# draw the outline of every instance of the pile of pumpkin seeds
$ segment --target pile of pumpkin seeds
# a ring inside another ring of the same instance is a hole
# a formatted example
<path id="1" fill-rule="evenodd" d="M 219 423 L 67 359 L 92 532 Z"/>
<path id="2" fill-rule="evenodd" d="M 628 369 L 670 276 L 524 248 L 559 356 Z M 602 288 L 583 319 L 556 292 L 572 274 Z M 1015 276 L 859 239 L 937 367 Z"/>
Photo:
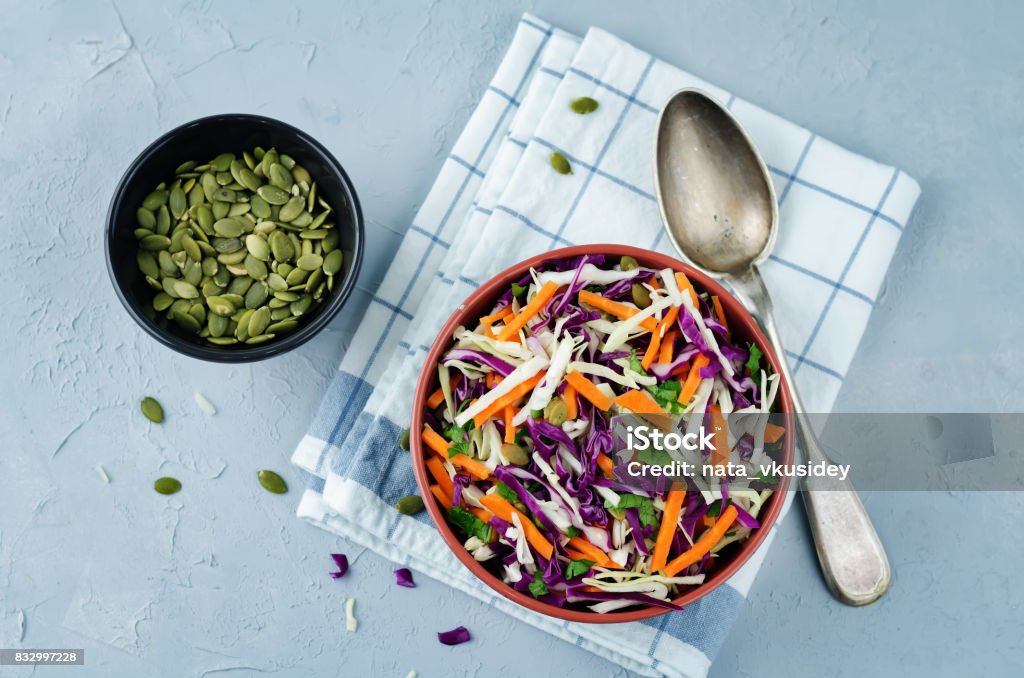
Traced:
<path id="1" fill-rule="evenodd" d="M 160 183 L 137 210 L 138 266 L 155 292 L 152 310 L 213 345 L 262 344 L 295 329 L 306 314 L 332 290 L 344 264 L 331 206 L 317 194 L 317 185 L 307 170 L 287 154 L 256 148 L 241 154 L 223 153 L 204 164 L 191 161 L 180 164 L 171 183 Z"/>

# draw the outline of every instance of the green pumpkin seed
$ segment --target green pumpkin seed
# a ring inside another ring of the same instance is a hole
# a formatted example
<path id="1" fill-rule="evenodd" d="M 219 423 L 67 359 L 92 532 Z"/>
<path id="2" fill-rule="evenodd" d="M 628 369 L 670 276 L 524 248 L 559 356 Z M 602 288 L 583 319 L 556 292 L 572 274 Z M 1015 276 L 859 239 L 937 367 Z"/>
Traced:
<path id="1" fill-rule="evenodd" d="M 399 445 L 400 449 L 405 450 L 410 450 L 410 443 L 411 431 L 409 428 L 405 428 L 402 433 L 399 440 Z"/>
<path id="2" fill-rule="evenodd" d="M 178 166 L 175 170 L 175 174 L 179 174 L 178 175 L 189 172 L 194 169 L 198 164 L 194 161 L 189 160 L 184 162 Z"/>
<path id="3" fill-rule="evenodd" d="M 269 470 L 260 470 L 258 473 L 258 479 L 263 488 L 272 493 L 279 494 L 283 494 L 287 492 L 287 485 L 281 476 L 274 472 Z"/>
<path id="4" fill-rule="evenodd" d="M 244 304 L 247 309 L 255 309 L 264 303 L 269 295 L 268 286 L 258 281 L 257 283 L 250 286 L 245 295 L 244 300 Z"/>
<path id="5" fill-rule="evenodd" d="M 296 196 L 289 199 L 287 203 L 282 207 L 279 213 L 279 220 L 283 222 L 291 222 L 303 212 L 305 205 L 303 198 Z"/>
<path id="6" fill-rule="evenodd" d="M 154 296 L 152 304 L 154 309 L 159 312 L 162 312 L 171 306 L 174 300 L 172 297 L 164 292 L 160 292 Z"/>
<path id="7" fill-rule="evenodd" d="M 232 316 L 236 311 L 236 307 L 230 300 L 226 299 L 222 296 L 211 296 L 206 299 L 208 306 L 213 313 L 220 316 Z"/>
<path id="8" fill-rule="evenodd" d="M 640 308 L 647 308 L 651 303 L 650 293 L 644 285 L 638 283 L 634 283 L 631 288 L 632 298 L 635 305 Z"/>
<path id="9" fill-rule="evenodd" d="M 142 238 L 139 242 L 139 247 L 144 250 L 150 251 L 165 250 L 169 248 L 171 244 L 171 240 L 163 235 L 152 234 Z"/>
<path id="10" fill-rule="evenodd" d="M 172 495 L 181 490 L 182 486 L 179 480 L 172 477 L 160 477 L 154 483 L 154 490 L 159 493 L 165 495 Z"/>
<path id="11" fill-rule="evenodd" d="M 396 502 L 395 507 L 399 513 L 406 515 L 414 515 L 420 512 L 424 509 L 424 503 L 422 498 L 418 495 L 409 495 L 402 498 Z"/>
<path id="12" fill-rule="evenodd" d="M 222 153 L 209 162 L 210 167 L 217 172 L 224 172 L 229 169 L 232 161 L 236 159 L 234 153 Z"/>
<path id="13" fill-rule="evenodd" d="M 241 223 L 235 218 L 228 217 L 217 220 L 213 225 L 213 229 L 217 235 L 226 238 L 237 238 L 243 234 L 244 229 Z"/>
<path id="14" fill-rule="evenodd" d="M 273 339 L 276 336 L 272 334 L 264 334 L 256 336 L 247 338 L 245 341 L 246 344 L 252 345 L 256 345 L 265 343 Z"/>
<path id="15" fill-rule="evenodd" d="M 179 220 L 185 212 L 187 208 L 187 198 L 184 190 L 180 187 L 176 187 L 171 190 L 169 197 L 169 205 L 170 213 L 174 220 Z"/>
<path id="16" fill-rule="evenodd" d="M 324 258 L 322 267 L 325 274 L 333 276 L 340 271 L 343 263 L 343 254 L 341 250 L 334 250 L 325 256 Z"/>
<path id="17" fill-rule="evenodd" d="M 289 305 L 292 315 L 297 317 L 303 315 L 309 309 L 314 299 L 308 295 L 305 295 Z"/>
<path id="18" fill-rule="evenodd" d="M 290 200 L 291 196 L 289 193 L 275 186 L 269 185 L 264 185 L 258 189 L 257 194 L 266 201 L 269 205 L 284 205 Z"/>
<path id="19" fill-rule="evenodd" d="M 639 269 L 639 263 L 634 257 L 627 255 L 621 257 L 620 262 L 620 269 L 623 271 L 630 271 Z"/>
<path id="20" fill-rule="evenodd" d="M 271 165 L 267 176 L 272 185 L 284 191 L 290 191 L 293 185 L 293 179 L 291 173 L 283 165 L 275 163 Z"/>
<path id="21" fill-rule="evenodd" d="M 157 190 L 152 192 L 143 200 L 142 207 L 153 212 L 166 203 L 168 198 L 168 191 L 164 190 Z"/>
<path id="22" fill-rule="evenodd" d="M 154 230 L 156 225 L 156 217 L 155 212 L 144 207 L 139 207 L 136 212 L 136 218 L 139 225 L 144 228 L 150 230 Z"/>
<path id="23" fill-rule="evenodd" d="M 212 337 L 222 337 L 226 332 L 229 325 L 229 319 L 220 315 L 216 315 L 215 313 L 210 313 L 207 317 L 207 323 L 211 338 Z"/>
<path id="24" fill-rule="evenodd" d="M 298 258 L 296 263 L 299 268 L 308 271 L 313 271 L 319 268 L 323 265 L 323 257 L 316 254 L 306 254 Z"/>
<path id="25" fill-rule="evenodd" d="M 164 419 L 164 412 L 162 407 L 158 401 L 151 397 L 146 396 L 140 401 L 140 409 L 145 417 L 154 423 L 162 423 Z"/>
<path id="26" fill-rule="evenodd" d="M 197 333 L 201 330 L 201 326 L 196 318 L 188 312 L 175 312 L 173 315 L 173 319 L 177 325 L 183 329 L 192 333 Z"/>
<path id="27" fill-rule="evenodd" d="M 263 334 L 270 322 L 270 309 L 266 305 L 256 310 L 249 319 L 248 332 L 250 337 L 255 337 Z"/>
<path id="28" fill-rule="evenodd" d="M 236 344 L 239 342 L 234 337 L 218 336 L 211 336 L 206 340 L 215 345 L 227 346 Z"/>
<path id="29" fill-rule="evenodd" d="M 580 97 L 570 102 L 570 107 L 573 112 L 580 114 L 588 114 L 597 110 L 599 106 L 597 101 L 590 97 Z"/>
<path id="30" fill-rule="evenodd" d="M 248 234 L 245 239 L 245 245 L 249 253 L 257 259 L 264 262 L 270 260 L 270 247 L 267 240 L 255 234 Z"/>
<path id="31" fill-rule="evenodd" d="M 157 278 L 160 276 L 160 270 L 156 258 L 151 252 L 141 250 L 137 252 L 136 257 L 138 267 L 143 274 L 150 277 Z"/>
<path id="32" fill-rule="evenodd" d="M 530 458 L 526 451 L 520 446 L 513 443 L 504 443 L 501 448 L 501 454 L 511 463 L 518 466 L 525 466 L 529 464 Z"/>
<path id="33" fill-rule="evenodd" d="M 572 169 L 570 163 L 562 153 L 556 151 L 551 153 L 549 161 L 552 168 L 557 172 L 564 175 L 572 174 Z"/>
<path id="34" fill-rule="evenodd" d="M 298 327 L 298 321 L 294 319 L 289 318 L 274 322 L 266 327 L 266 332 L 270 334 L 277 334 L 293 330 Z M 282 311 L 289 313 L 288 309 L 275 309 L 278 311 Z M 273 319 L 274 312 L 272 310 L 271 315 Z"/>
<path id="35" fill-rule="evenodd" d="M 245 269 L 250 277 L 256 280 L 264 280 L 268 274 L 267 266 L 264 262 L 248 253 L 244 261 Z"/>
<path id="36" fill-rule="evenodd" d="M 567 405 L 561 396 L 554 396 L 544 409 L 544 419 L 554 426 L 560 426 L 567 420 Z"/>

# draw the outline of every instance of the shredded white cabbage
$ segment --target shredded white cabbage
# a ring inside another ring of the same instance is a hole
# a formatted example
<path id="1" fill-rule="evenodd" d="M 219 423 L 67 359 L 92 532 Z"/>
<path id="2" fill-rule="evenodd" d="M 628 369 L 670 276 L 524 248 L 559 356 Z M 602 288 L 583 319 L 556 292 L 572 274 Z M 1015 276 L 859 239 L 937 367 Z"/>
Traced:
<path id="1" fill-rule="evenodd" d="M 358 626 L 358 622 L 354 615 L 355 598 L 350 597 L 346 599 L 345 605 L 346 623 L 346 628 L 348 632 L 355 632 Z"/>
<path id="2" fill-rule="evenodd" d="M 639 388 L 639 384 L 629 375 L 619 374 L 607 366 L 589 362 L 581 361 L 575 361 L 568 363 L 566 369 L 566 373 L 578 372 L 582 374 L 589 374 L 613 381 L 627 388 L 635 389 Z"/>
<path id="3" fill-rule="evenodd" d="M 531 378 L 547 367 L 549 360 L 538 356 L 527 361 L 518 367 L 499 384 L 478 399 L 455 417 L 455 423 L 461 427 L 497 400 L 511 391 L 517 386 Z"/>
<path id="4" fill-rule="evenodd" d="M 603 270 L 587 262 L 580 270 L 579 283 L 607 285 L 618 281 L 635 277 L 639 271 L 635 270 L 629 271 Z M 576 276 L 576 268 L 564 271 L 552 271 L 536 274 L 534 277 L 540 287 L 548 281 L 554 282 L 560 287 L 569 285 Z"/>
<path id="5" fill-rule="evenodd" d="M 630 333 L 636 329 L 646 319 L 653 316 L 658 312 L 672 305 L 672 300 L 667 297 L 652 302 L 649 306 L 630 318 L 618 322 L 616 327 L 606 340 L 602 350 L 606 353 L 613 352 L 623 345 L 629 338 Z"/>
<path id="6" fill-rule="evenodd" d="M 527 404 L 519 410 L 513 419 L 513 423 L 517 426 L 522 425 L 530 415 L 532 411 L 544 409 L 550 402 L 558 386 L 562 381 L 577 341 L 567 334 L 554 350 L 545 376 L 533 391 Z"/>

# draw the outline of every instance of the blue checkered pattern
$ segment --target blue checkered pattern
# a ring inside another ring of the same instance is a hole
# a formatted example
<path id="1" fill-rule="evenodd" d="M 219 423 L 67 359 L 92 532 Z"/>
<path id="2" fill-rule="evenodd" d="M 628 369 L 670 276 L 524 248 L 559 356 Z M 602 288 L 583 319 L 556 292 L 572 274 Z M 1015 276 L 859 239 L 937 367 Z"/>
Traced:
<path id="1" fill-rule="evenodd" d="M 806 403 L 815 412 L 830 409 L 863 331 L 891 257 L 920 189 L 908 175 L 851 153 L 593 28 L 582 41 L 527 15 L 520 22 L 508 52 L 410 228 L 381 287 L 374 292 L 364 318 L 315 419 L 292 460 L 313 475 L 298 512 L 307 520 L 456 586 L 514 616 L 644 675 L 703 676 L 741 607 L 767 546 L 726 584 L 682 613 L 618 627 L 571 625 L 522 610 L 478 584 L 445 547 L 425 516 L 401 517 L 390 505 L 416 488 L 408 455 L 397 450 L 396 441 L 410 414 L 410 397 L 425 354 L 450 310 L 494 273 L 532 254 L 575 243 L 623 242 L 668 252 L 655 199 L 650 157 L 655 120 L 661 103 L 678 87 L 697 86 L 726 102 L 763 151 L 779 196 L 781 229 L 777 247 L 762 271 L 774 295 L 781 334 Z M 570 112 L 567 103 L 578 96 L 593 96 L 601 107 L 586 117 Z M 547 161 L 553 150 L 564 154 L 574 169 L 570 176 L 552 172 Z"/>

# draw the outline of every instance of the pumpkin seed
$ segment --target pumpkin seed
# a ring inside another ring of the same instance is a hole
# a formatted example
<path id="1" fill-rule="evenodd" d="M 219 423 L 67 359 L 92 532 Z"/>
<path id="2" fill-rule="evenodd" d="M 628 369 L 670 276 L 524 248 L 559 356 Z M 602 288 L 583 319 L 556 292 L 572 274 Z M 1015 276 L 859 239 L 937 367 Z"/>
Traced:
<path id="1" fill-rule="evenodd" d="M 147 251 L 139 250 L 136 255 L 137 264 L 141 272 L 145 275 L 154 278 L 159 278 L 160 274 L 160 269 L 153 254 Z"/>
<path id="2" fill-rule="evenodd" d="M 291 197 L 289 193 L 275 186 L 269 185 L 264 185 L 258 189 L 257 194 L 266 201 L 269 205 L 283 205 L 288 202 Z"/>
<path id="3" fill-rule="evenodd" d="M 332 276 L 338 273 L 341 269 L 343 262 L 343 254 L 341 250 L 334 250 L 325 256 L 324 258 L 322 267 L 324 274 Z"/>
<path id="4" fill-rule="evenodd" d="M 139 247 L 144 250 L 152 251 L 161 250 L 165 250 L 169 248 L 171 244 L 171 240 L 163 235 L 153 234 L 144 237 L 139 242 Z"/>
<path id="5" fill-rule="evenodd" d="M 410 443 L 411 431 L 409 428 L 405 428 L 402 433 L 399 440 L 399 445 L 400 449 L 407 450 L 407 452 L 410 448 Z"/>
<path id="6" fill-rule="evenodd" d="M 176 220 L 180 220 L 181 217 L 185 212 L 187 208 L 187 198 L 184 190 L 179 187 L 174 187 L 171 191 L 169 197 L 169 207 L 171 216 Z"/>
<path id="7" fill-rule="evenodd" d="M 246 344 L 255 345 L 265 343 L 273 339 L 276 336 L 272 334 L 263 334 L 258 336 L 250 337 L 244 341 Z"/>
<path id="8" fill-rule="evenodd" d="M 418 495 L 409 495 L 402 498 L 396 502 L 395 507 L 399 513 L 406 515 L 414 515 L 420 512 L 424 509 L 424 503 L 422 498 Z"/>
<path id="9" fill-rule="evenodd" d="M 137 208 L 136 219 L 140 226 L 149 230 L 154 230 L 156 225 L 156 217 L 155 212 L 144 207 Z"/>
<path id="10" fill-rule="evenodd" d="M 598 109 L 599 105 L 597 101 L 590 97 L 580 97 L 570 102 L 570 107 L 573 112 L 580 114 L 588 114 L 593 112 Z"/>
<path id="11" fill-rule="evenodd" d="M 140 409 L 145 417 L 154 423 L 162 423 L 164 419 L 164 412 L 162 407 L 158 401 L 151 397 L 146 396 L 140 401 Z"/>
<path id="12" fill-rule="evenodd" d="M 263 334 L 270 322 L 270 309 L 266 305 L 256 310 L 249 319 L 248 331 L 249 337 L 255 337 Z"/>
<path id="13" fill-rule="evenodd" d="M 567 420 L 567 405 L 561 396 L 554 396 L 544 409 L 544 419 L 554 426 L 560 426 Z"/>
<path id="14" fill-rule="evenodd" d="M 639 268 L 639 264 L 637 260 L 633 257 L 628 255 L 623 255 L 620 260 L 620 269 L 623 271 L 627 271 L 636 270 Z"/>
<path id="15" fill-rule="evenodd" d="M 298 258 L 296 263 L 299 268 L 308 271 L 313 271 L 321 267 L 323 263 L 323 259 L 320 255 L 314 254 L 306 254 Z"/>
<path id="16" fill-rule="evenodd" d="M 644 285 L 638 283 L 634 283 L 631 288 L 632 298 L 635 305 L 640 308 L 647 308 L 651 303 L 650 293 Z"/>
<path id="17" fill-rule="evenodd" d="M 551 153 L 549 161 L 552 168 L 557 172 L 564 175 L 572 174 L 572 169 L 570 164 L 564 155 L 556 151 Z"/>
<path id="18" fill-rule="evenodd" d="M 260 470 L 258 473 L 258 479 L 263 488 L 272 493 L 279 494 L 283 494 L 287 492 L 287 485 L 281 476 L 274 472 L 269 470 Z"/>
<path id="19" fill-rule="evenodd" d="M 266 327 L 266 332 L 272 334 L 277 334 L 293 330 L 298 327 L 298 321 L 294 319 L 289 318 L 274 322 Z M 287 309 L 276 309 L 279 311 L 283 311 L 290 313 Z M 272 310 L 271 317 L 273 318 L 274 313 Z"/>
<path id="20" fill-rule="evenodd" d="M 518 466 L 524 466 L 528 465 L 530 460 L 529 456 L 523 448 L 513 443 L 504 443 L 501 448 L 502 455 L 511 463 Z"/>
<path id="21" fill-rule="evenodd" d="M 165 495 L 171 495 L 176 493 L 181 490 L 182 486 L 179 480 L 172 477 L 160 477 L 154 483 L 154 490 L 159 493 Z"/>
<path id="22" fill-rule="evenodd" d="M 281 209 L 279 213 L 279 220 L 287 223 L 292 221 L 302 213 L 305 206 L 303 198 L 297 196 L 289 199 L 285 205 Z"/>
<path id="23" fill-rule="evenodd" d="M 168 191 L 164 190 L 157 190 L 152 192 L 143 199 L 142 207 L 151 211 L 155 211 L 166 203 L 168 199 Z"/>

